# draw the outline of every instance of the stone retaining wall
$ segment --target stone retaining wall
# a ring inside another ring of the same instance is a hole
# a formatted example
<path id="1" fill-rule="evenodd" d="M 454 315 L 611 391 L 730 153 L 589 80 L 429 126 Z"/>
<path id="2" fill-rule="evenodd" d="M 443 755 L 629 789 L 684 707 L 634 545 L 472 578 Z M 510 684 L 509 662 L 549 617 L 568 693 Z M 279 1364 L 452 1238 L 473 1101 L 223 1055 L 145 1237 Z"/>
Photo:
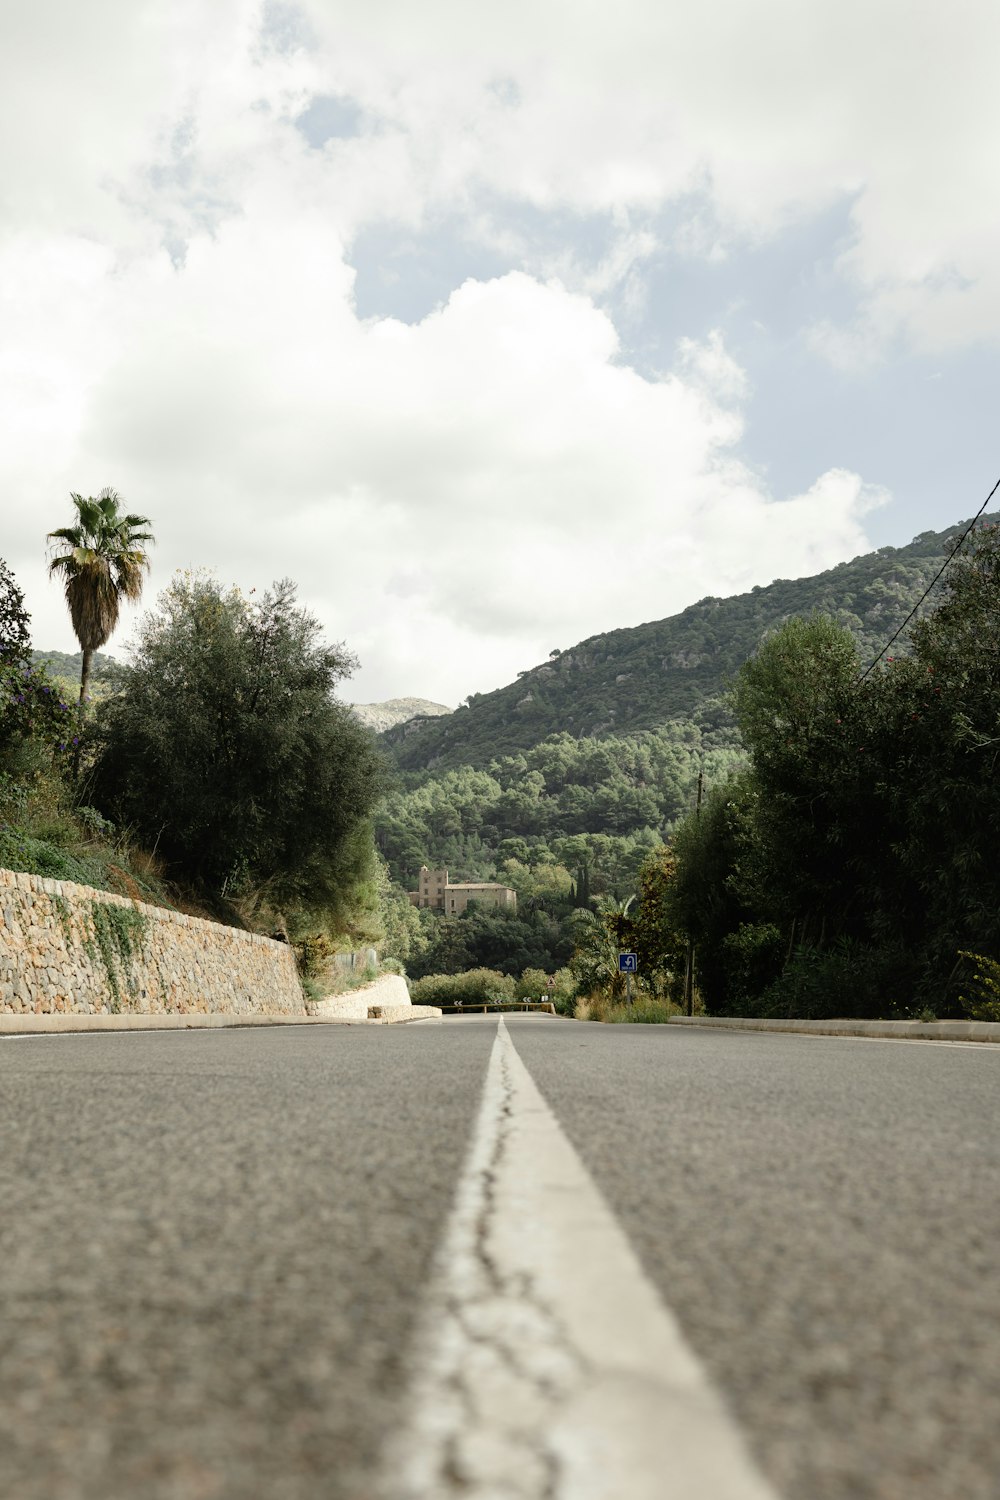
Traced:
<path id="1" fill-rule="evenodd" d="M 305 1006 L 293 953 L 288 944 L 88 887 L 0 869 L 0 1013 L 104 1014 L 109 1013 L 184 1014 L 193 1013 L 305 1015 Z"/>

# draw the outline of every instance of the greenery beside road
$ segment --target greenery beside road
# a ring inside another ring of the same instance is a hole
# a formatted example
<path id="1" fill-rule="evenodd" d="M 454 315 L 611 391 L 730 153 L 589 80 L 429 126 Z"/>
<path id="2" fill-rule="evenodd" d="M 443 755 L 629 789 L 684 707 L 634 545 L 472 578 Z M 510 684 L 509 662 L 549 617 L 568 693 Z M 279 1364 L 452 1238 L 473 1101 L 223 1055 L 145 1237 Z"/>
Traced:
<path id="1" fill-rule="evenodd" d="M 911 629 L 905 654 L 893 655 L 867 673 L 850 632 L 825 616 L 793 620 L 769 637 L 737 676 L 732 702 L 750 758 L 750 766 L 710 790 L 702 807 L 678 827 L 658 873 L 647 868 L 648 890 L 622 940 L 646 946 L 647 962 L 676 965 L 679 945 L 693 944 L 695 976 L 706 1010 L 722 1015 L 903 1017 L 928 1012 L 944 1017 L 990 1015 L 1000 989 L 1000 577 L 1000 528 L 990 524 L 974 532 L 949 566 L 940 603 Z"/>
<path id="2" fill-rule="evenodd" d="M 89 799 L 118 826 L 128 826 L 178 877 L 233 904 L 248 922 L 285 926 L 294 938 L 312 930 L 347 930 L 353 926 L 374 875 L 369 817 L 382 791 L 382 764 L 371 737 L 333 693 L 355 664 L 347 650 L 322 643 L 318 624 L 296 601 L 294 586 L 286 580 L 253 601 L 207 577 L 177 577 L 140 628 L 118 692 L 98 707 L 87 737 Z"/>
<path id="3" fill-rule="evenodd" d="M 405 808 L 419 809 L 430 839 L 487 838 L 503 830 L 505 817 L 522 819 L 520 831 L 495 844 L 493 874 L 519 884 L 519 917 L 471 910 L 462 919 L 431 919 L 435 936 L 423 972 L 450 968 L 459 987 L 472 959 L 517 975 L 520 950 L 511 937 L 555 923 L 555 943 L 542 967 L 565 966 L 573 982 L 566 1006 L 582 1016 L 609 1022 L 662 1021 L 682 1007 L 690 957 L 695 1007 L 713 1015 L 1000 1018 L 1000 529 L 990 524 L 974 532 L 951 562 L 934 603 L 885 661 L 869 671 L 851 630 L 822 613 L 791 619 L 769 634 L 736 674 L 729 701 L 746 754 L 710 777 L 704 801 L 659 841 L 646 829 L 621 859 L 623 833 L 600 835 L 620 859 L 612 874 L 598 861 L 594 835 L 557 833 L 561 794 L 604 750 L 604 772 L 635 789 L 638 742 L 551 742 L 483 771 L 446 772 L 396 798 L 396 849 Z M 621 949 L 635 949 L 640 965 L 629 995 L 617 961 Z"/>
<path id="4" fill-rule="evenodd" d="M 394 937 L 404 950 L 411 909 L 392 885 L 372 841 L 371 816 L 385 786 L 385 765 L 372 736 L 336 697 L 336 688 L 356 664 L 346 647 L 326 645 L 286 579 L 255 600 L 201 575 L 177 577 L 139 627 L 130 663 L 100 673 L 111 690 L 94 703 L 89 690 L 97 652 L 115 629 L 121 600 L 138 596 L 152 538 L 147 518 L 122 513 L 119 497 L 107 489 L 96 499 L 73 495 L 76 523 L 49 533 L 55 549 L 49 568 L 61 579 L 81 649 L 79 704 L 74 706 L 32 649 L 23 595 L 6 565 L 0 562 L 0 862 L 13 868 L 111 890 L 266 932 L 281 931 L 305 950 L 311 939 L 346 947 Z"/>
<path id="5" fill-rule="evenodd" d="M 694 803 L 700 771 L 707 791 L 701 822 L 719 832 L 698 857 L 686 856 L 684 882 L 702 859 L 697 882 L 703 913 L 684 917 L 683 931 L 698 929 L 696 980 L 711 1005 L 736 1004 L 776 978 L 788 952 L 800 970 L 787 1004 L 822 1005 L 810 992 L 849 987 L 858 956 L 838 953 L 836 925 L 795 927 L 787 914 L 772 915 L 767 900 L 739 906 L 720 822 L 743 818 L 741 798 L 766 795 L 750 769 L 751 738 L 738 721 L 732 689 L 745 663 L 794 621 L 824 618 L 852 651 L 858 676 L 929 584 L 960 530 L 921 535 L 906 548 L 885 548 L 806 580 L 782 581 L 731 600 L 707 600 L 670 619 L 582 642 L 498 693 L 480 695 L 447 719 L 382 735 L 403 770 L 376 815 L 376 838 L 398 888 L 413 888 L 420 863 L 449 868 L 453 880 L 501 880 L 519 893 L 517 918 L 471 912 L 456 921 L 419 914 L 407 963 L 418 973 L 489 965 L 517 975 L 527 962 L 552 970 L 566 964 L 580 937 L 576 912 L 601 910 L 644 891 L 647 911 L 653 898 L 648 881 L 663 883 L 663 848 L 682 849 L 693 839 L 683 822 Z M 644 925 L 632 936 L 651 992 L 660 995 L 684 973 L 686 939 L 674 937 L 672 953 L 659 954 Z M 923 1009 L 940 984 L 936 972 L 925 988 L 907 973 L 891 983 L 894 1006 Z M 946 596 L 940 583 L 920 611 L 926 617 Z M 812 681 L 822 681 L 828 665 L 822 660 L 804 666 Z M 871 984 L 884 991 L 888 980 L 872 971 Z M 654 927 L 662 931 L 666 916 L 659 910 Z"/>
<path id="6" fill-rule="evenodd" d="M 693 671 L 705 690 L 687 717 L 618 733 L 615 717 L 581 738 L 563 727 L 480 763 L 391 772 L 374 739 L 336 695 L 356 663 L 345 646 L 327 644 L 288 580 L 249 598 L 201 574 L 178 576 L 139 626 L 128 666 L 105 665 L 96 654 L 118 618 L 107 590 L 136 591 L 145 567 L 146 518 L 122 514 L 111 491 L 94 500 L 73 496 L 80 525 L 51 533 L 65 549 L 51 563 L 66 581 L 83 648 L 79 706 L 33 652 L 23 595 L 0 563 L 0 862 L 285 935 L 297 943 L 308 983 L 322 987 L 337 948 L 374 945 L 415 980 L 414 998 L 550 993 L 560 1009 L 608 1021 L 660 1021 L 689 1000 L 712 1015 L 1000 1016 L 1000 529 L 984 524 L 967 539 L 896 655 L 866 671 L 868 633 L 902 618 L 903 585 L 926 580 L 930 539 L 888 554 L 892 582 L 880 585 L 867 558 L 844 567 L 868 601 L 856 620 L 845 619 L 849 590 L 835 610 L 776 620 L 722 687 L 718 668 L 746 645 L 716 643 L 713 690 L 691 641 L 660 666 L 668 690 L 678 671 Z M 458 918 L 415 908 L 405 896 L 422 863 L 448 867 L 453 879 L 499 880 L 517 891 L 517 912 L 472 902 Z M 740 606 L 755 631 L 771 609 L 842 573 L 746 595 Z M 605 658 L 588 679 L 582 655 L 570 651 L 577 686 L 608 676 Z M 617 960 L 625 947 L 638 953 L 639 972 L 628 989 Z M 657 686 L 631 687 L 621 672 L 623 695 L 652 708 Z M 706 621 L 720 601 L 706 601 L 677 620 Z"/>

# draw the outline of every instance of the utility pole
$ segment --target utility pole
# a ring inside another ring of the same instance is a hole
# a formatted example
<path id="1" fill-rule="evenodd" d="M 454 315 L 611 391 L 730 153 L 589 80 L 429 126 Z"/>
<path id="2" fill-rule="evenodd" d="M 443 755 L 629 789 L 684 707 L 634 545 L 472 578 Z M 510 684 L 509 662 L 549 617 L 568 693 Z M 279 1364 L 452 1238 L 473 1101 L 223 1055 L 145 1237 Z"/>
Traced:
<path id="1" fill-rule="evenodd" d="M 693 1016 L 693 972 L 695 952 L 695 945 L 689 937 L 686 947 L 686 958 L 684 991 L 685 1009 L 688 1016 Z M 699 818 L 703 793 L 704 763 L 702 758 L 698 772 L 695 814 Z"/>

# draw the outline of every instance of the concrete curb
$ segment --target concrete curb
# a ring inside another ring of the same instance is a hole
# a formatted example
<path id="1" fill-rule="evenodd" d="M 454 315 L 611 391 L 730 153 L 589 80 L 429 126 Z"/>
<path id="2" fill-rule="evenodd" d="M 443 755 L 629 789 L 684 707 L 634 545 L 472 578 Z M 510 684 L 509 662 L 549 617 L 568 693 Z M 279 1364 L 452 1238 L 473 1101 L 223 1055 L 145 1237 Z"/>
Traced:
<path id="1" fill-rule="evenodd" d="M 877 1021 L 842 1019 L 820 1020 L 782 1020 L 732 1017 L 690 1017 L 673 1016 L 668 1024 L 732 1030 L 799 1033 L 810 1035 L 1000 1043 L 1000 1023 L 968 1021 Z"/>
<path id="2" fill-rule="evenodd" d="M 0 1014 L 0 1035 L 76 1033 L 106 1031 L 128 1031 L 214 1029 L 271 1026 L 334 1026 L 399 1024 L 429 1018 L 425 1007 L 412 1007 L 413 1014 L 378 1017 L 343 1017 L 192 1013 L 181 1015 L 131 1013 L 127 1014 Z"/>

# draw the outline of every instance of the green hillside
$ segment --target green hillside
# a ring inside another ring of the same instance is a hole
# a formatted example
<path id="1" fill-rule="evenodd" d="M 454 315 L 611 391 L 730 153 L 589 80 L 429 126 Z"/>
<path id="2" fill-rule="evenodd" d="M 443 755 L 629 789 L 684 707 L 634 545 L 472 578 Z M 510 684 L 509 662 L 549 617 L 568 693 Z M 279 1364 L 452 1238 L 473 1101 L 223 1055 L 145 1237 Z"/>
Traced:
<path id="1" fill-rule="evenodd" d="M 705 599 L 664 620 L 594 636 L 520 675 L 515 683 L 487 694 L 475 694 L 451 716 L 415 721 L 388 731 L 380 739 L 402 771 L 442 770 L 464 766 L 486 767 L 498 757 L 521 755 L 555 733 L 602 738 L 628 736 L 680 720 L 694 721 L 707 729 L 718 728 L 728 718 L 717 701 L 731 675 L 753 653 L 762 636 L 792 616 L 821 612 L 832 616 L 855 632 L 863 656 L 873 656 L 910 610 L 966 523 L 960 523 L 944 532 L 924 532 L 906 547 L 885 547 L 816 575 L 796 580 L 780 580 L 737 597 Z"/>
<path id="2" fill-rule="evenodd" d="M 44 651 L 32 650 L 31 659 L 34 664 L 45 664 L 53 676 L 61 676 L 79 681 L 82 668 L 82 652 L 71 653 L 54 650 Z M 112 677 L 118 668 L 119 664 L 116 658 L 99 651 L 94 653 L 91 670 L 92 680 Z"/>
<path id="3" fill-rule="evenodd" d="M 58 686 L 66 701 L 75 702 L 78 698 L 82 665 L 82 652 L 72 653 L 54 650 L 46 651 L 32 650 L 30 654 L 32 664 L 44 666 L 52 679 Z M 105 653 L 95 652 L 91 668 L 90 695 L 93 702 L 99 702 L 112 691 L 120 665 L 116 658 Z"/>

